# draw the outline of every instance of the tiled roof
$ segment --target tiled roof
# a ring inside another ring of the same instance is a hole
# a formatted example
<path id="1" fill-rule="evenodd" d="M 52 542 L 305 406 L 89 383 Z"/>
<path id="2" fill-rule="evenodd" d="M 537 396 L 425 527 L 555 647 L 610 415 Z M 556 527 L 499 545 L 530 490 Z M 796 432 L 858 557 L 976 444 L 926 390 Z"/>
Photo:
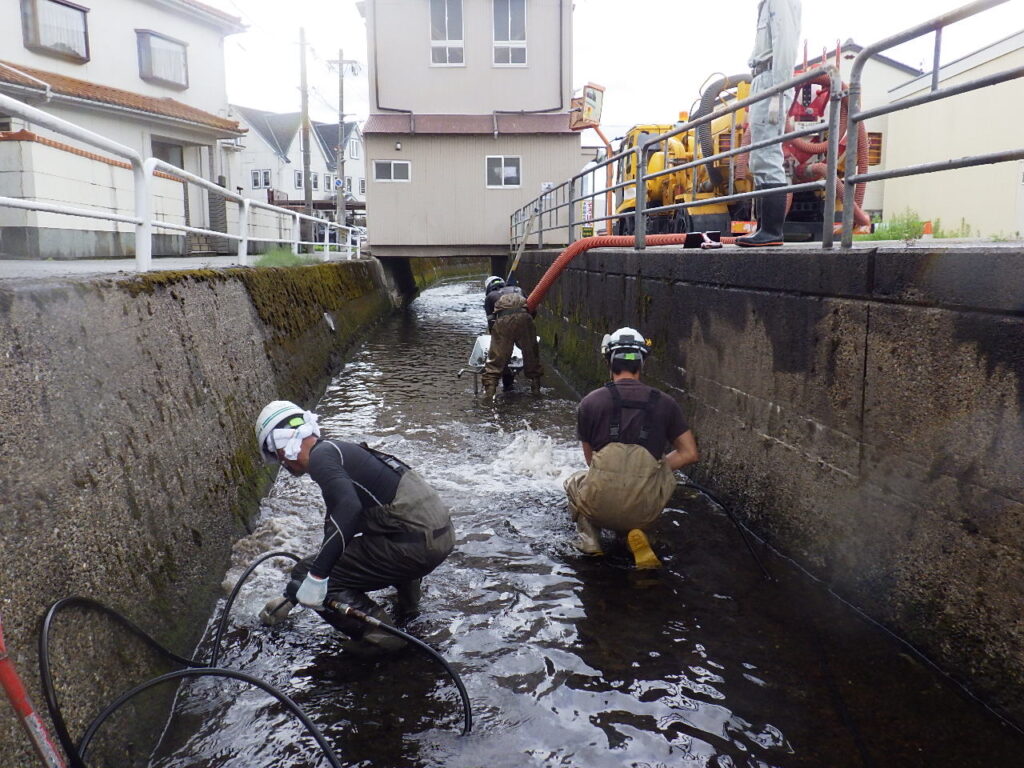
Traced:
<path id="1" fill-rule="evenodd" d="M 509 114 L 459 115 L 433 114 L 371 114 L 363 128 L 363 134 L 493 134 L 496 129 L 499 134 L 544 134 L 571 133 L 568 113 L 533 114 L 529 113 Z"/>
<path id="2" fill-rule="evenodd" d="M 53 93 L 97 103 L 148 113 L 158 117 L 170 118 L 215 129 L 235 135 L 246 132 L 236 121 L 212 114 L 167 97 L 151 97 L 58 74 L 35 69 L 7 62 L 2 62 L 49 84 Z M 44 90 L 39 83 L 6 69 L 0 68 L 0 87 L 5 83 L 27 87 L 40 92 Z"/>

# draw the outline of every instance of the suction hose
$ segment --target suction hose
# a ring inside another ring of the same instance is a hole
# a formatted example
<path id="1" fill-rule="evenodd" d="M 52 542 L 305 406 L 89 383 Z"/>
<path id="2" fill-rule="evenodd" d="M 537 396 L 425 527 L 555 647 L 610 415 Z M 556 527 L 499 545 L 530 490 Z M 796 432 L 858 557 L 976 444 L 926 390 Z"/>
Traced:
<path id="1" fill-rule="evenodd" d="M 716 102 L 723 91 L 735 87 L 741 83 L 752 81 L 749 72 L 721 78 L 708 85 L 702 93 L 700 103 L 696 111 L 690 118 L 692 121 L 712 113 Z M 711 123 L 705 123 L 696 129 L 702 157 L 709 157 L 715 154 Z M 703 166 L 707 171 L 712 186 L 717 188 L 723 181 L 721 170 L 713 164 Z"/>
<path id="2" fill-rule="evenodd" d="M 637 239 L 633 236 L 610 236 L 606 235 L 582 238 L 569 245 L 554 261 L 528 296 L 526 306 L 529 311 L 535 311 L 551 286 L 565 268 L 577 255 L 593 248 L 606 247 L 634 247 Z M 646 244 L 651 246 L 668 245 L 684 245 L 693 240 L 695 233 L 676 233 L 673 234 L 648 235 L 645 240 Z M 712 247 L 718 247 L 719 243 L 714 243 Z M 701 234 L 697 233 L 698 240 Z"/>

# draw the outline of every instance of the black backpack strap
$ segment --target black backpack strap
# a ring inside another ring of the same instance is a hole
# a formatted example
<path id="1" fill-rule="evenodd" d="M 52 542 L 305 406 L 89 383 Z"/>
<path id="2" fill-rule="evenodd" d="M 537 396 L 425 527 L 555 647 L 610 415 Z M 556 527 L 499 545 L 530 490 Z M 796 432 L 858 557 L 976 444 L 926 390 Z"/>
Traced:
<path id="1" fill-rule="evenodd" d="M 410 467 L 395 456 L 377 450 L 370 447 L 366 442 L 361 442 L 360 446 L 391 469 L 400 475 L 412 469 Z"/>
<path id="2" fill-rule="evenodd" d="M 620 442 L 622 408 L 630 408 L 643 411 L 640 434 L 637 443 L 644 443 L 649 436 L 650 416 L 658 400 L 659 394 L 657 390 L 652 389 L 647 400 L 641 401 L 623 400 L 614 382 L 609 382 L 604 385 L 609 389 L 613 402 L 613 408 L 609 423 L 609 437 L 611 442 Z"/>

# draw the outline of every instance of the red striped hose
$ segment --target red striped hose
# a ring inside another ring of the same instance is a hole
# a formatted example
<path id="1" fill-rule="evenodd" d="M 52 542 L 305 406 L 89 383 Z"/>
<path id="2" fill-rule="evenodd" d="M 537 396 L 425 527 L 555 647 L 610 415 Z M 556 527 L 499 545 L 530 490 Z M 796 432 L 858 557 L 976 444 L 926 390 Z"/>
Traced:
<path id="1" fill-rule="evenodd" d="M 605 235 L 582 238 L 569 245 L 553 262 L 527 298 L 527 309 L 534 312 L 549 289 L 564 269 L 577 255 L 593 248 L 606 247 L 635 247 L 637 239 L 633 236 L 609 236 Z M 670 245 L 681 245 L 686 243 L 688 233 L 648 235 L 645 239 L 646 244 L 651 246 Z"/>
<path id="2" fill-rule="evenodd" d="M 0 623 L 0 682 L 18 717 L 43 763 L 48 768 L 66 768 L 66 764 L 50 736 L 44 723 L 34 709 L 24 687 L 8 654 L 3 640 L 2 623 Z"/>

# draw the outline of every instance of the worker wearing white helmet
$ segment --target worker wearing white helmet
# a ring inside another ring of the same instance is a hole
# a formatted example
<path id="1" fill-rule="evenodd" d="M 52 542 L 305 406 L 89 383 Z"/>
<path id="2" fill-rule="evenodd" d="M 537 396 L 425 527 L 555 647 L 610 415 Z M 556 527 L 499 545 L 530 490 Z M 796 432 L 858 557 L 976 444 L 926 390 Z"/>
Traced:
<path id="1" fill-rule="evenodd" d="M 436 568 L 454 548 L 454 535 L 447 506 L 417 473 L 395 457 L 351 442 L 321 438 L 317 415 L 287 401 L 275 401 L 266 406 L 257 419 L 255 433 L 262 454 L 267 462 L 279 462 L 293 475 L 309 474 L 322 491 L 326 509 L 323 540 L 316 554 L 297 564 L 283 596 L 270 600 L 259 616 L 267 625 L 281 622 L 297 603 L 318 610 L 324 619 L 354 639 L 346 647 L 354 652 L 369 653 L 398 649 L 404 642 L 379 629 L 367 632 L 365 623 L 325 609 L 325 601 L 338 601 L 385 621 L 383 609 L 365 593 L 394 586 L 398 589 L 396 619 L 408 618 L 418 607 L 421 578 Z"/>
<path id="2" fill-rule="evenodd" d="M 484 288 L 485 292 L 484 308 L 491 336 L 487 359 L 482 377 L 485 401 L 493 401 L 500 378 L 508 389 L 513 379 L 507 375 L 506 367 L 513 353 L 514 346 L 518 345 L 523 354 L 524 374 L 530 381 L 532 394 L 540 394 L 540 380 L 544 372 L 539 357 L 539 348 L 533 316 L 526 307 L 526 299 L 518 286 L 508 284 L 499 276 L 492 276 L 485 280 Z"/>
<path id="3" fill-rule="evenodd" d="M 644 531 L 658 519 L 676 486 L 673 471 L 699 460 L 695 439 L 677 402 L 659 390 L 641 383 L 640 376 L 651 345 L 638 331 L 625 326 L 604 337 L 601 349 L 609 368 L 612 381 L 587 395 L 578 406 L 578 432 L 588 469 L 574 474 L 565 481 L 571 516 L 576 523 L 579 536 L 574 545 L 586 555 L 603 555 L 600 532 L 604 528 L 624 535 L 638 568 L 657 568 L 660 564 Z"/>

